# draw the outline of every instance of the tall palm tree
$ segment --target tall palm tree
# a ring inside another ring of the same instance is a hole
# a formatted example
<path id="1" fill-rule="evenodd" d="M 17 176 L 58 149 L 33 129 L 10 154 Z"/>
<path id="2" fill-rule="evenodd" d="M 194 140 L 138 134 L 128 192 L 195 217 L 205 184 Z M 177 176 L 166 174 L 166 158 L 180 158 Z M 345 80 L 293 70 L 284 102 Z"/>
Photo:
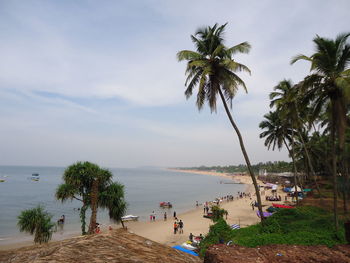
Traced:
<path id="1" fill-rule="evenodd" d="M 316 178 L 316 174 L 313 167 L 308 149 L 307 149 L 305 141 L 303 137 L 303 128 L 304 124 L 301 117 L 300 108 L 303 108 L 306 112 L 306 106 L 302 107 L 300 104 L 301 89 L 297 86 L 293 86 L 292 82 L 289 80 L 283 80 L 274 88 L 274 92 L 270 92 L 270 98 L 271 100 L 270 107 L 276 106 L 276 109 L 279 113 L 286 123 L 290 123 L 293 135 L 291 139 L 292 146 L 294 146 L 294 133 L 296 133 L 303 147 L 309 168 L 310 168 L 318 194 L 321 196 L 321 194 Z M 295 161 L 294 147 L 292 147 L 292 159 Z M 295 173 L 296 171 L 296 167 L 294 167 Z"/>
<path id="2" fill-rule="evenodd" d="M 335 40 L 316 36 L 313 40 L 315 46 L 316 52 L 310 56 L 302 55 L 298 55 L 291 60 L 291 65 L 300 60 L 305 60 L 311 62 L 311 74 L 304 79 L 303 86 L 307 91 L 310 96 L 314 98 L 315 102 L 315 111 L 319 112 L 325 104 L 330 104 L 331 110 L 331 127 L 332 157 L 332 163 L 334 207 L 334 218 L 336 231 L 338 228 L 337 195 L 337 170 L 336 147 L 336 133 L 339 141 L 338 145 L 341 153 L 343 153 L 345 140 L 346 120 L 347 109 L 350 99 L 350 46 L 347 42 L 350 33 L 345 33 L 337 36 Z"/>
<path id="3" fill-rule="evenodd" d="M 43 207 L 39 206 L 35 208 L 22 211 L 18 218 L 18 225 L 20 229 L 20 232 L 27 232 L 34 236 L 34 242 L 39 244 L 46 243 L 51 239 L 54 225 L 55 224 L 51 222 L 52 216 L 45 211 Z"/>
<path id="4" fill-rule="evenodd" d="M 231 124 L 238 137 L 241 149 L 254 185 L 258 203 L 258 209 L 262 215 L 262 209 L 259 188 L 247 153 L 244 144 L 242 136 L 232 116 L 227 101 L 232 107 L 232 101 L 239 87 L 243 87 L 246 92 L 247 90 L 245 83 L 236 73 L 242 71 L 250 73 L 249 67 L 235 61 L 232 56 L 238 53 L 248 53 L 251 47 L 247 41 L 231 47 L 225 47 L 224 42 L 223 35 L 226 24 L 220 26 L 216 24 L 212 27 L 209 26 L 198 30 L 191 38 L 195 45 L 197 51 L 183 50 L 177 53 L 177 57 L 179 61 L 187 60 L 187 67 L 186 71 L 187 77 L 185 84 L 186 88 L 185 93 L 187 99 L 191 96 L 195 87 L 198 87 L 197 100 L 196 104 L 199 110 L 203 107 L 205 102 L 207 101 L 212 112 L 216 110 L 217 95 L 219 95 Z"/>

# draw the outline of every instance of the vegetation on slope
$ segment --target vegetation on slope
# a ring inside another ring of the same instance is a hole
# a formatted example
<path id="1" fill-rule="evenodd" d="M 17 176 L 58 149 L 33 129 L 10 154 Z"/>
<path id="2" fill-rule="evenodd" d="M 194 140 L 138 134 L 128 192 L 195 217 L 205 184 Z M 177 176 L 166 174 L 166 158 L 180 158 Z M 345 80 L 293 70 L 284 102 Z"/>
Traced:
<path id="1" fill-rule="evenodd" d="M 331 247 L 337 244 L 345 244 L 344 229 L 341 223 L 337 234 L 335 231 L 331 213 L 320 208 L 309 206 L 306 206 L 293 209 L 282 209 L 265 220 L 265 226 L 263 227 L 259 224 L 236 230 L 232 230 L 222 218 L 214 225 L 210 227 L 210 231 L 200 245 L 200 255 L 204 256 L 206 250 L 211 244 L 226 243 L 232 240 L 232 243 L 249 247 L 254 247 L 262 245 L 277 244 L 310 245 L 326 245 Z"/>

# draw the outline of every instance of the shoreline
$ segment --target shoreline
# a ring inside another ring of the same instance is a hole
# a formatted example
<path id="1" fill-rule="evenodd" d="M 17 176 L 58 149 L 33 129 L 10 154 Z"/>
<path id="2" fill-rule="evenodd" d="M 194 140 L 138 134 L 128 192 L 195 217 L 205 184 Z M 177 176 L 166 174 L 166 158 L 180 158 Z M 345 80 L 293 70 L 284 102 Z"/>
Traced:
<path id="1" fill-rule="evenodd" d="M 171 246 L 180 244 L 187 241 L 190 233 L 194 235 L 205 234 L 209 231 L 209 226 L 213 224 L 211 220 L 203 217 L 203 205 L 198 206 L 176 215 L 180 219 L 184 222 L 184 233 L 174 235 L 173 230 L 174 218 L 169 214 L 166 222 L 161 215 L 155 222 L 146 221 L 124 222 L 130 232 L 134 233 L 159 243 Z M 227 219 L 228 224 L 238 224 L 242 227 L 254 224 L 260 222 L 260 220 L 252 209 L 250 203 L 255 200 L 254 195 L 255 191 L 250 176 L 244 175 L 229 175 L 225 173 L 221 173 L 209 171 L 188 170 L 174 169 L 167 169 L 179 172 L 194 173 L 215 176 L 219 176 L 232 179 L 246 185 L 244 192 L 247 193 L 251 193 L 251 200 L 249 197 L 241 198 L 237 198 L 237 193 L 231 193 L 234 197 L 234 201 L 225 201 L 220 204 L 221 207 L 229 212 Z M 23 242 L 17 242 L 1 245 L 0 250 L 8 250 L 33 245 L 33 241 L 25 241 Z M 59 241 L 65 239 L 73 238 L 80 235 L 76 233 L 67 233 L 66 235 L 62 235 L 61 238 L 54 238 L 51 242 Z M 122 227 L 121 225 L 111 224 L 113 229 Z M 107 226 L 101 230 L 104 233 L 108 231 Z M 200 203 L 207 201 L 212 201 L 210 200 L 201 200 Z M 258 184 L 263 184 L 260 180 Z"/>

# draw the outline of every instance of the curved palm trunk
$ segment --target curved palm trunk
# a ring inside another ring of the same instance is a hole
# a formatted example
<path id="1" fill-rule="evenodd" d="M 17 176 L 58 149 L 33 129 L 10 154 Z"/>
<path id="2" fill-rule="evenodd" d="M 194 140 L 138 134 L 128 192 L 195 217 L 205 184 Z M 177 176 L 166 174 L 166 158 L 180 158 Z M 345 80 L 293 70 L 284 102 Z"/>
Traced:
<path id="1" fill-rule="evenodd" d="M 298 204 L 299 199 L 298 201 L 297 183 L 297 171 L 295 158 L 294 147 L 294 129 L 292 126 L 292 157 L 294 172 L 294 181 L 295 187 L 296 203 Z"/>
<path id="2" fill-rule="evenodd" d="M 98 207 L 97 202 L 98 204 L 98 188 L 99 184 L 98 179 L 95 179 L 92 184 L 91 195 L 91 215 L 89 229 L 89 234 L 93 234 L 96 228 L 97 209 Z"/>
<path id="3" fill-rule="evenodd" d="M 221 88 L 219 88 L 219 93 L 225 108 L 225 110 L 230 121 L 239 139 L 240 146 L 246 162 L 250 176 L 251 176 L 255 190 L 257 198 L 258 205 L 258 209 L 260 214 L 261 221 L 263 224 L 264 218 L 262 208 L 262 204 L 260 194 L 260 190 L 257 183 L 255 176 L 251 167 L 250 161 L 244 146 L 243 139 L 240 132 L 233 119 L 229 109 L 226 102 L 223 94 L 221 90 Z"/>

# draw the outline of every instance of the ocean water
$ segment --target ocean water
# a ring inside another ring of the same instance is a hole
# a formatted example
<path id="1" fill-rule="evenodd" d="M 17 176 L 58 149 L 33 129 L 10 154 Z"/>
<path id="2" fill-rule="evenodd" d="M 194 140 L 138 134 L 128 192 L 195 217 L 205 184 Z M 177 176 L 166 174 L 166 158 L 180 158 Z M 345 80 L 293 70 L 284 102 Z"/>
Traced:
<path id="1" fill-rule="evenodd" d="M 196 200 L 200 203 L 212 200 L 220 196 L 231 194 L 236 195 L 238 191 L 244 191 L 245 185 L 239 184 L 224 184 L 232 180 L 223 177 L 185 173 L 164 169 L 124 169 L 112 168 L 113 180 L 124 184 L 128 209 L 127 214 L 139 215 L 141 220 L 148 220 L 150 213 L 155 210 L 157 217 L 161 217 L 165 210 L 170 216 L 175 209 L 178 214 L 195 208 Z M 53 216 L 53 221 L 57 221 L 64 213 L 67 222 L 54 235 L 55 239 L 64 238 L 67 234 L 80 234 L 80 225 L 79 212 L 76 208 L 81 207 L 81 203 L 75 200 L 62 203 L 56 200 L 54 194 L 57 187 L 62 182 L 62 177 L 65 167 L 36 167 L 14 166 L 0 166 L 0 179 L 7 180 L 0 183 L 0 245 L 30 240 L 34 238 L 26 234 L 20 233 L 17 226 L 17 218 L 22 210 L 32 208 L 40 204 Z M 98 222 L 105 226 L 110 223 L 107 212 L 99 209 L 98 214 Z M 173 205 L 173 209 L 161 209 L 158 203 L 163 201 L 170 201 Z M 40 177 L 39 181 L 30 180 L 32 173 L 39 173 Z M 87 211 L 87 224 L 89 221 L 90 211 Z"/>

